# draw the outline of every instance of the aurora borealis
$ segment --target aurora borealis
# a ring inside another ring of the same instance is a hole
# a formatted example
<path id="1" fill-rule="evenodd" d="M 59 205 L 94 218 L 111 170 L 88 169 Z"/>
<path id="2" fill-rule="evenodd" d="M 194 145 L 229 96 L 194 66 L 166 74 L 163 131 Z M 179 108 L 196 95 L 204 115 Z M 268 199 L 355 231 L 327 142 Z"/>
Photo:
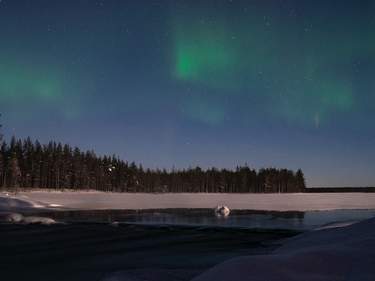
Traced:
<path id="1" fill-rule="evenodd" d="M 245 163 L 255 168 L 272 166 L 303 169 L 309 186 L 375 185 L 375 124 L 375 5 L 375 1 L 301 0 L 197 1 L 94 1 L 1 0 L 0 5 L 0 107 L 5 135 L 29 136 L 45 141 L 55 139 L 102 153 L 119 155 L 123 159 L 140 163 L 147 167 L 187 167 L 191 165 L 226 167 L 231 168 Z"/>

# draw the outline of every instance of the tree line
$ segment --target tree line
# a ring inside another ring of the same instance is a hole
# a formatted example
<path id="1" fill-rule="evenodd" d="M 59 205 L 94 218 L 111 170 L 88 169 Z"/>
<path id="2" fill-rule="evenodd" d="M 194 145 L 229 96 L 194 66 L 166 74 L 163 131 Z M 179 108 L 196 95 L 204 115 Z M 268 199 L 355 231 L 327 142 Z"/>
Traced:
<path id="1" fill-rule="evenodd" d="M 98 156 L 92 151 L 81 151 L 78 147 L 73 148 L 69 145 L 53 142 L 44 145 L 37 141 L 33 141 L 29 138 L 23 140 L 13 137 L 9 143 L 1 140 L 0 155 L 0 187 L 9 189 L 26 188 L 49 188 L 59 190 L 67 189 L 78 190 L 92 189 L 103 191 L 130 192 L 217 192 L 240 193 L 305 192 L 305 179 L 301 170 L 294 172 L 290 170 L 271 168 L 255 170 L 244 165 L 233 170 L 212 168 L 204 170 L 199 167 L 184 169 L 173 169 L 169 171 L 157 169 L 145 169 L 140 165 L 124 161 L 115 156 Z"/>

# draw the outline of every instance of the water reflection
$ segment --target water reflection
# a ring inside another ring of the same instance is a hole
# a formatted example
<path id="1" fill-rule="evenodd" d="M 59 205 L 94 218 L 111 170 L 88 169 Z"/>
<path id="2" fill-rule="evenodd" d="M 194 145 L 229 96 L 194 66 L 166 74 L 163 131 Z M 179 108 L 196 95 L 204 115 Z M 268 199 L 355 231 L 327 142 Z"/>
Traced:
<path id="1" fill-rule="evenodd" d="M 278 228 L 285 229 L 304 230 L 311 229 L 336 222 L 356 221 L 370 218 L 375 216 L 375 210 L 340 210 L 326 211 L 304 212 L 272 212 L 264 211 L 232 210 L 229 216 L 218 217 L 212 209 L 157 209 L 153 210 L 118 210 L 74 211 L 58 211 L 43 213 L 44 216 L 48 216 L 60 221 L 69 222 L 93 222 L 110 223 L 114 222 L 127 223 L 150 224 L 186 225 L 209 226 L 213 226 L 245 228 L 259 228 L 274 229 Z"/>

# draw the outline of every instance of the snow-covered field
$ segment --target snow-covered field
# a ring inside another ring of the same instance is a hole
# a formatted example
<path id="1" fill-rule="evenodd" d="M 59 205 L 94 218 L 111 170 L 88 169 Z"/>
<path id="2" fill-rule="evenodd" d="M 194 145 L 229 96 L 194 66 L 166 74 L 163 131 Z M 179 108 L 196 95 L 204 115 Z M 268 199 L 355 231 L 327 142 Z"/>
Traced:
<path id="1" fill-rule="evenodd" d="M 21 192 L 15 195 L 0 193 L 0 209 L 35 208 L 54 208 L 90 210 L 93 209 L 152 209 L 175 208 L 213 208 L 219 205 L 227 205 L 231 210 L 238 209 L 280 211 L 306 211 L 323 210 L 346 209 L 375 209 L 375 193 L 305 193 L 283 194 L 231 194 L 189 193 L 146 194 L 142 193 L 108 193 L 91 191 L 89 192 L 61 192 L 36 191 L 32 192 Z"/>

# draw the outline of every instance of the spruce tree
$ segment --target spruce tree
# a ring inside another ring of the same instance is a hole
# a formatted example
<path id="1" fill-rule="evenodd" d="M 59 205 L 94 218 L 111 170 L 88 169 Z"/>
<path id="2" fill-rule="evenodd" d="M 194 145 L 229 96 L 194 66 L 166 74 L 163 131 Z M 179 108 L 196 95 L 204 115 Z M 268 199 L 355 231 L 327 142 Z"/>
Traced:
<path id="1" fill-rule="evenodd" d="M 9 170 L 9 186 L 15 188 L 15 191 L 17 191 L 17 188 L 20 187 L 21 177 L 21 170 L 19 166 L 19 164 L 16 153 L 13 153 L 13 154 L 9 162 L 8 170 Z"/>
<path id="2" fill-rule="evenodd" d="M 301 169 L 298 169 L 296 173 L 295 180 L 296 178 L 296 191 L 298 192 L 302 192 L 304 191 L 306 187 L 304 175 Z"/>
<path id="3" fill-rule="evenodd" d="M 3 150 L 1 148 L 0 152 L 0 188 L 4 186 L 4 184 L 5 168 L 3 154 Z M 0 148 L 4 147 L 2 145 L 2 139 L 3 137 L 1 129 L 2 129 L 2 125 L 0 122 Z M 0 116 L 1 118 L 1 113 Z"/>

